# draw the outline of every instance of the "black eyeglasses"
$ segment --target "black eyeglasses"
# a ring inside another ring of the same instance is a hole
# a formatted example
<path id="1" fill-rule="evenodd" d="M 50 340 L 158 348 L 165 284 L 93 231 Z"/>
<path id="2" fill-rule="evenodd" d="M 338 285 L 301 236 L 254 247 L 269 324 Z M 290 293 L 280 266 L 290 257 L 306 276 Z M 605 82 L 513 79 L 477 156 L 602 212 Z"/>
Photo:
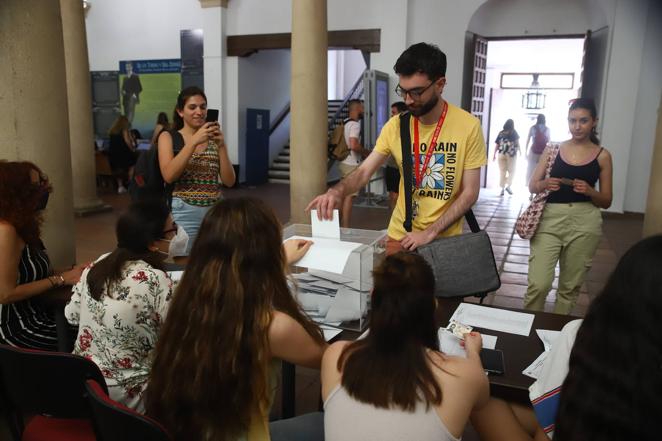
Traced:
<path id="1" fill-rule="evenodd" d="M 403 88 L 398 84 L 395 89 L 395 93 L 399 96 L 405 100 L 408 94 L 412 99 L 416 100 L 420 99 L 423 93 L 433 85 L 435 84 L 436 80 L 433 80 L 428 86 L 424 87 L 413 88 L 408 90 Z"/>

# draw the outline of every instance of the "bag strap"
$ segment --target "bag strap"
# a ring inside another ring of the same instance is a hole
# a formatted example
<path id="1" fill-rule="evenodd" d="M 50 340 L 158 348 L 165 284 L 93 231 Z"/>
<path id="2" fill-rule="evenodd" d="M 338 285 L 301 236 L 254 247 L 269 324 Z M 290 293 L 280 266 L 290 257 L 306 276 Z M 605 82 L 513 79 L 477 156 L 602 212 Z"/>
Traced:
<path id="1" fill-rule="evenodd" d="M 400 114 L 400 132 L 403 174 L 402 179 L 403 179 L 405 195 L 405 219 L 402 224 L 406 232 L 412 232 L 412 184 L 413 180 L 410 127 L 410 112 L 404 112 Z M 465 218 L 470 228 L 473 233 L 480 232 L 480 227 L 471 208 L 465 214 Z"/>
<path id="2" fill-rule="evenodd" d="M 547 162 L 545 176 L 545 178 L 549 178 L 551 173 L 552 168 L 556 158 L 560 151 L 560 144 L 552 144 L 552 148 L 548 157 Z"/>
<path id="3" fill-rule="evenodd" d="M 400 115 L 400 132 L 402 159 L 403 174 L 402 178 L 405 195 L 405 218 L 403 224 L 405 231 L 412 232 L 412 172 L 411 142 L 410 127 L 410 112 L 402 112 Z"/>

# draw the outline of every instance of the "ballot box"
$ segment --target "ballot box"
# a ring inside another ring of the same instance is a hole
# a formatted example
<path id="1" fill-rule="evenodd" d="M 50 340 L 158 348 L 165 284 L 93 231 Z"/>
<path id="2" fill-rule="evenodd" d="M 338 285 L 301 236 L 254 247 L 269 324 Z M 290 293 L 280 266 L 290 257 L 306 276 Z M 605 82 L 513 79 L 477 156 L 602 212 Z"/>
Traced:
<path id="1" fill-rule="evenodd" d="M 385 255 L 386 233 L 382 231 L 340 228 L 340 239 L 312 237 L 311 225 L 292 224 L 283 229 L 283 241 L 294 238 L 302 238 L 313 241 L 313 245 L 303 258 L 294 264 L 290 281 L 292 291 L 306 313 L 323 327 L 324 331 L 335 329 L 345 329 L 361 331 L 367 326 L 367 315 L 370 308 L 370 294 L 373 286 L 372 277 L 372 269 L 380 264 Z"/>

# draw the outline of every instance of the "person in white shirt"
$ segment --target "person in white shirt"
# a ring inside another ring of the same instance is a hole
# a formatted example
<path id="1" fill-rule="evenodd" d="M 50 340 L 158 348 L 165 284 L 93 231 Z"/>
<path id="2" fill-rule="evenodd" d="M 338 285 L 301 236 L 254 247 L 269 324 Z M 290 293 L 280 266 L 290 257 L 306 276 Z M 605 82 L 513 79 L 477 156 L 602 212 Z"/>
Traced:
<path id="1" fill-rule="evenodd" d="M 350 151 L 348 156 L 342 161 L 338 165 L 343 179 L 357 169 L 362 159 L 367 152 L 363 147 L 360 141 L 361 124 L 360 121 L 363 117 L 364 107 L 361 100 L 350 100 L 348 104 L 349 113 L 349 117 L 344 123 L 344 131 L 345 141 Z M 353 199 L 357 194 L 356 192 L 344 197 L 341 209 L 340 218 L 341 227 L 349 228 Z"/>

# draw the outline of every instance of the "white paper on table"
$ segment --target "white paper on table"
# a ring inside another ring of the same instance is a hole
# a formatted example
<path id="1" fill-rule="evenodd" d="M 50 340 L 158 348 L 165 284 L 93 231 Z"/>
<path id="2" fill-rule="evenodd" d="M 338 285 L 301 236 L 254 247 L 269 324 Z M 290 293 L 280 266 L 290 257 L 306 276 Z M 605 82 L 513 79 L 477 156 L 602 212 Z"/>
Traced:
<path id="1" fill-rule="evenodd" d="M 321 238 L 340 239 L 339 213 L 337 209 L 333 209 L 332 220 L 318 220 L 317 210 L 311 210 L 310 214 L 311 216 L 312 238 Z"/>
<path id="2" fill-rule="evenodd" d="M 348 321 L 360 319 L 361 311 L 360 293 L 346 289 L 340 289 L 332 301 L 324 322 Z"/>
<path id="3" fill-rule="evenodd" d="M 326 289 L 335 290 L 339 289 L 342 285 L 332 282 L 324 280 L 317 280 L 310 282 L 309 285 L 312 286 Z"/>
<path id="4" fill-rule="evenodd" d="M 466 351 L 460 344 L 461 339 L 456 336 L 451 332 L 441 327 L 438 332 L 440 348 L 445 354 L 466 357 Z M 482 347 L 486 349 L 495 349 L 497 338 L 498 337 L 486 334 L 481 334 L 482 340 Z"/>
<path id="5" fill-rule="evenodd" d="M 304 311 L 313 311 L 317 312 L 320 308 L 320 304 L 323 302 L 329 303 L 329 297 L 324 295 L 315 294 L 302 292 L 298 292 L 296 296 L 299 303 Z"/>
<path id="6" fill-rule="evenodd" d="M 467 325 L 509 333 L 527 336 L 529 335 L 534 318 L 533 314 L 509 311 L 502 309 L 482 306 L 469 303 L 461 303 L 454 312 L 451 319 Z"/>
<path id="7" fill-rule="evenodd" d="M 313 238 L 313 244 L 301 260 L 295 263 L 296 266 L 327 271 L 340 274 L 342 273 L 352 251 L 362 245 L 360 243 L 346 242 L 332 239 L 320 238 Z M 287 240 L 297 239 L 312 240 L 309 237 L 293 236 Z"/>
<path id="8" fill-rule="evenodd" d="M 320 328 L 323 331 L 324 337 L 327 342 L 329 341 L 342 332 L 342 330 L 337 328 L 322 325 Z"/>
<path id="9" fill-rule="evenodd" d="M 170 279 L 174 282 L 178 282 L 180 281 L 183 274 L 183 271 L 170 271 L 167 273 Z"/>
<path id="10" fill-rule="evenodd" d="M 314 278 L 328 280 L 340 284 L 345 284 L 353 281 L 353 279 L 344 276 L 339 274 L 322 271 L 309 271 L 308 273 L 304 273 Z"/>
<path id="11" fill-rule="evenodd" d="M 522 375 L 523 374 L 529 377 L 537 380 L 540 375 L 545 361 L 550 351 L 545 351 L 539 355 L 529 366 L 522 371 Z"/>
<path id="12" fill-rule="evenodd" d="M 544 351 L 549 351 L 551 348 L 554 342 L 560 334 L 560 331 L 550 330 L 537 329 L 536 332 L 542 342 L 544 346 Z"/>

